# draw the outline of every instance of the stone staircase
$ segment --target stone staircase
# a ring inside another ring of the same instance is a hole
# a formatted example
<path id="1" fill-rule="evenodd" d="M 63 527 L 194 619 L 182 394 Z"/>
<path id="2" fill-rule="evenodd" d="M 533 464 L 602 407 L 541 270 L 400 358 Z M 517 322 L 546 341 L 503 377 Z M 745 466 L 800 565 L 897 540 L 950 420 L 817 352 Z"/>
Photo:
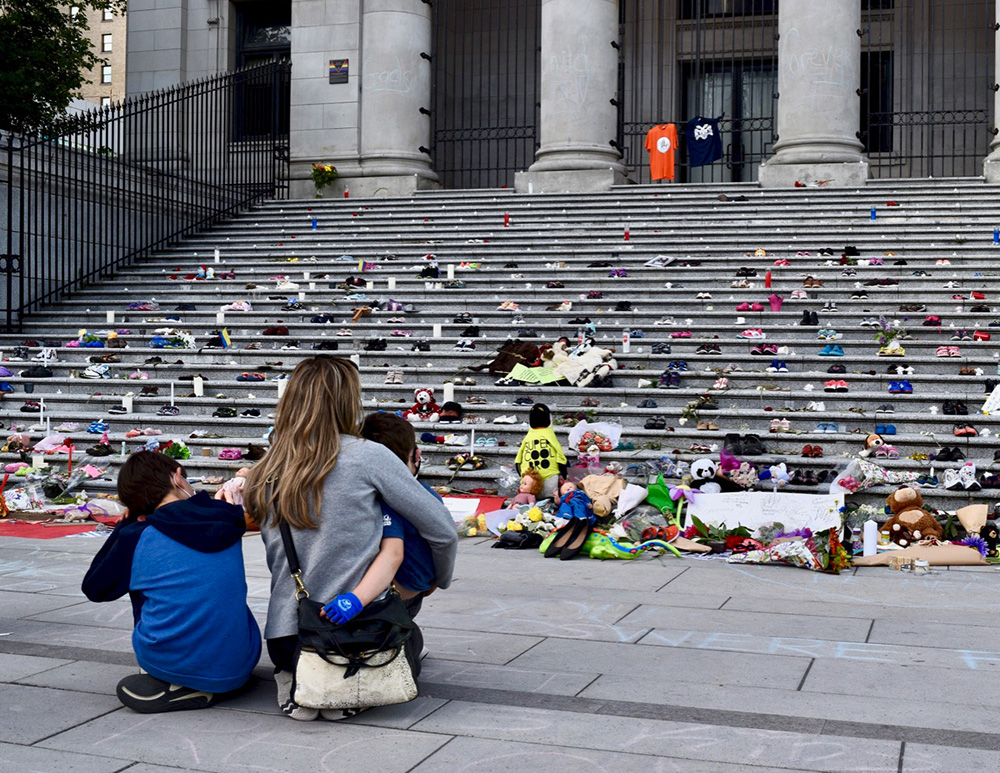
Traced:
<path id="1" fill-rule="evenodd" d="M 4 362 L 16 375 L 4 379 L 15 389 L 2 403 L 4 425 L 37 423 L 38 415 L 19 412 L 26 399 L 42 401 L 52 428 L 67 420 L 82 425 L 69 436 L 82 449 L 101 438 L 84 430 L 93 420 L 107 421 L 113 449 L 133 449 L 149 438 L 124 436 L 132 428 L 154 427 L 191 445 L 191 475 L 229 475 L 245 462 L 219 460 L 220 449 L 264 442 L 281 377 L 322 342 L 336 342 L 339 355 L 359 357 L 367 409 L 401 410 L 412 405 L 414 387 L 431 386 L 442 403 L 444 382 L 459 374 L 477 383 L 454 385 L 455 398 L 484 424 L 421 426 L 416 430 L 467 435 L 487 443 L 474 449 L 489 465 L 480 471 L 462 470 L 453 485 L 462 489 L 491 485 L 500 463 L 511 462 L 527 425 L 492 423 L 500 415 L 526 421 L 528 407 L 513 404 L 519 396 L 547 402 L 556 417 L 591 409 L 598 420 L 620 421 L 631 449 L 602 454 L 602 460 L 630 464 L 668 456 L 689 461 L 701 455 L 691 444 L 719 448 L 728 433 L 757 434 L 768 452 L 753 459 L 831 478 L 878 425 L 894 424 L 899 459 L 878 459 L 886 468 L 938 473 L 962 465 L 907 458 L 957 446 L 985 474 L 990 474 L 998 419 L 976 414 L 987 395 L 986 380 L 999 378 L 996 341 L 951 340 L 960 329 L 1000 335 L 1000 307 L 993 229 L 1000 223 L 999 189 L 966 179 L 875 183 L 862 191 L 813 189 L 764 191 L 748 185 L 622 187 L 605 194 L 520 195 L 500 190 L 422 193 L 411 199 L 276 201 L 166 250 L 104 284 L 91 286 L 28 321 L 23 333 L 0 335 L 5 359 L 27 340 L 31 357 L 47 342 L 65 344 L 81 330 L 128 329 L 126 349 L 58 348 L 52 379 L 16 376 L 30 363 Z M 523 328 L 535 330 L 538 343 L 579 334 L 578 317 L 593 320 L 598 344 L 618 348 L 611 388 L 499 386 L 486 372 L 468 372 Z M 230 349 L 152 349 L 147 345 L 157 328 L 189 329 L 201 348 L 212 342 L 222 305 L 249 300 L 253 311 L 225 312 L 223 323 L 233 338 Z M 910 336 L 904 357 L 878 357 L 874 330 L 861 322 L 880 315 L 900 322 Z M 352 309 L 366 303 L 335 287 L 350 275 L 375 285 L 355 289 L 370 301 L 391 298 L 414 306 L 414 312 L 379 311 L 351 324 Z M 443 463 L 461 447 L 425 445 L 425 477 L 442 481 L 452 476 Z M 720 429 L 698 430 L 696 420 L 680 422 L 686 404 L 710 393 L 719 410 L 698 413 Z M 932 495 L 940 508 L 995 496 L 995 490 L 949 491 L 939 487 Z M 92 356 L 114 353 L 122 362 L 109 365 L 115 379 L 78 379 Z M 673 361 L 686 361 L 677 389 L 643 388 Z M 472 352 L 453 348 L 468 323 L 452 321 L 462 311 L 471 314 L 481 333 Z M 862 261 L 881 256 L 884 266 L 840 265 L 845 245 L 857 246 Z M 219 405 L 260 411 L 258 417 L 213 418 Z M 188 280 L 202 264 L 236 279 Z M 440 263 L 440 279 L 420 278 L 429 253 Z M 108 414 L 127 392 L 135 394 L 131 414 Z M 965 401 L 968 416 L 945 415 L 943 402 Z M 970 423 L 987 436 L 954 436 L 955 423 Z M 178 415 L 159 416 L 174 384 Z M 913 394 L 889 394 L 890 381 L 909 380 Z M 155 299 L 159 311 L 128 311 L 129 303 Z M 761 343 L 785 347 L 777 356 L 750 354 Z M 193 373 L 205 376 L 204 397 L 191 397 Z M 518 303 L 523 323 L 498 307 L 504 300 Z M 756 273 L 745 288 L 732 287 L 743 267 Z M 848 392 L 824 392 L 825 381 L 846 380 Z M 799 456 L 805 445 L 822 445 L 822 459 Z M 675 258 L 667 268 L 643 266 L 659 255 Z M 762 341 L 737 338 L 748 327 L 764 331 Z M 936 357 L 938 346 L 959 346 L 958 357 Z M 845 356 L 819 356 L 826 344 L 842 346 Z M 374 336 L 386 339 L 386 351 L 364 350 Z M 645 429 L 646 420 L 660 415 L 669 429 Z M 881 500 L 891 487 L 870 489 L 862 499 Z M 263 382 L 236 381 L 243 372 L 263 372 Z M 402 370 L 402 384 L 384 384 L 389 370 Z M 789 485 L 788 491 L 825 491 L 823 485 Z M 718 344 L 721 355 L 697 354 L 702 344 Z M 788 372 L 767 372 L 773 358 L 787 363 Z M 278 291 L 276 276 L 285 276 L 298 288 Z M 287 326 L 288 336 L 261 335 L 272 326 Z M 769 432 L 773 420 L 788 420 L 789 431 Z M 736 311 L 742 302 L 761 304 L 766 311 Z M 913 366 L 912 376 L 887 373 L 897 365 Z M 784 298 L 779 312 L 770 311 L 769 294 Z M 317 314 L 331 314 L 335 324 L 310 323 Z M 837 330 L 837 340 L 816 340 L 823 329 Z M 629 352 L 622 351 L 622 332 L 633 331 Z M 670 354 L 651 354 L 656 343 L 671 344 Z M 929 314 L 941 318 L 941 328 L 922 325 Z M 816 312 L 817 324 L 801 325 L 804 312 Z M 419 339 L 428 339 L 431 351 L 412 351 Z M 449 287 L 449 265 L 464 287 Z M 144 365 L 154 355 L 177 365 Z M 303 292 L 302 310 L 284 309 Z M 359 259 L 377 264 L 372 271 L 359 272 Z M 149 380 L 126 380 L 136 370 L 147 372 Z M 142 387 L 157 387 L 157 396 L 138 396 Z M 549 310 L 564 300 L 573 302 L 569 311 Z M 729 379 L 728 389 L 712 389 L 720 376 Z M 803 287 L 806 276 L 820 280 L 822 287 Z M 844 365 L 845 374 L 827 373 L 832 364 Z M 458 268 L 461 262 L 481 263 L 478 270 Z M 580 405 L 587 397 L 601 403 L 592 409 Z M 900 306 L 926 306 L 926 311 L 901 311 Z M 413 337 L 392 337 L 393 330 L 410 331 Z M 658 407 L 637 408 L 647 398 Z M 118 453 L 101 462 L 121 463 Z M 625 300 L 632 310 L 614 311 Z"/>

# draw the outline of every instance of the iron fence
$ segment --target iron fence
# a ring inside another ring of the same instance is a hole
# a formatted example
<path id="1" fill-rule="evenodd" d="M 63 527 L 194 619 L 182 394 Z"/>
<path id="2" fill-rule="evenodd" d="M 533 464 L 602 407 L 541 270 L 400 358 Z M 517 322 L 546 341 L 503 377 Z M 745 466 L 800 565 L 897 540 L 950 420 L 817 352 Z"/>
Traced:
<path id="1" fill-rule="evenodd" d="M 64 117 L 29 136 L 6 133 L 0 136 L 0 250 L 0 322 L 8 331 L 20 329 L 25 316 L 97 280 L 112 277 L 117 270 L 263 200 L 287 196 L 290 63 L 272 62 L 127 99 L 122 103 Z"/>

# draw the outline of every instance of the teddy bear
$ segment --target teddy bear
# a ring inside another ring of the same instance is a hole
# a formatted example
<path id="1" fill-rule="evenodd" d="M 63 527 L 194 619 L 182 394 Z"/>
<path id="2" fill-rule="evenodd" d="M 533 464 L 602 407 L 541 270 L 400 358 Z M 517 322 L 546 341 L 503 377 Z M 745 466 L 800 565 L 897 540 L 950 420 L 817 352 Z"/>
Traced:
<path id="1" fill-rule="evenodd" d="M 943 535 L 943 529 L 936 519 L 923 508 L 923 499 L 918 491 L 910 487 L 902 487 L 891 494 L 887 499 L 887 504 L 893 515 L 880 529 L 889 532 L 891 541 L 905 548 L 917 541 L 930 538 L 940 539 Z"/>
<path id="2" fill-rule="evenodd" d="M 412 422 L 422 421 L 435 422 L 439 419 L 441 408 L 435 403 L 433 390 L 429 388 L 421 387 L 414 390 L 415 404 L 404 413 L 404 418 Z"/>
<path id="3" fill-rule="evenodd" d="M 867 436 L 865 440 L 864 447 L 859 453 L 859 456 L 866 458 L 874 454 L 878 449 L 884 445 L 884 440 L 880 435 L 873 433 Z"/>

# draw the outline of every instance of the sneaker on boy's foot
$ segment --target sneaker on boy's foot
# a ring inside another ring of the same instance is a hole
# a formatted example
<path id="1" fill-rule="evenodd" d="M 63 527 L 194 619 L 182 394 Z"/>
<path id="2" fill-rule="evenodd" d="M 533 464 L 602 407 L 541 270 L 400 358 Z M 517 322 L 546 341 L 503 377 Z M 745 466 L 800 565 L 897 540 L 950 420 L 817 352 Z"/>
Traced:
<path id="1" fill-rule="evenodd" d="M 372 707 L 367 707 L 363 708 L 335 709 L 323 709 L 319 711 L 320 716 L 325 720 L 330 721 L 337 721 L 350 718 L 359 714 L 367 710 Z"/>
<path id="2" fill-rule="evenodd" d="M 284 671 L 276 671 L 275 676 L 278 706 L 285 715 L 293 719 L 301 721 L 311 721 L 317 719 L 320 710 L 300 706 L 291 699 L 292 673 Z"/>
<path id="3" fill-rule="evenodd" d="M 117 688 L 117 697 L 127 707 L 137 712 L 146 714 L 205 708 L 213 705 L 216 701 L 216 696 L 210 693 L 172 684 L 144 673 L 127 676 L 119 682 Z"/>

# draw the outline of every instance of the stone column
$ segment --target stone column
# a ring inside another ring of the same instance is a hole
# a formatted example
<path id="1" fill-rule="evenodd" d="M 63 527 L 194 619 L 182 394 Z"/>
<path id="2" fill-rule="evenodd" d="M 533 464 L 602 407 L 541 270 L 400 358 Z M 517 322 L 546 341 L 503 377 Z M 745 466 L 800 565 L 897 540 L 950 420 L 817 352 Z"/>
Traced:
<path id="1" fill-rule="evenodd" d="M 432 71 L 429 57 L 431 51 L 432 7 L 421 0 L 364 0 L 362 24 L 361 103 L 361 159 L 362 179 L 351 182 L 351 195 L 404 195 L 419 188 L 436 187 L 438 178 L 432 167 L 431 156 L 419 148 L 431 149 L 431 125 L 429 113 L 421 113 L 421 108 L 430 111 Z"/>
<path id="2" fill-rule="evenodd" d="M 984 176 L 987 183 L 995 184 L 1000 182 L 1000 132 L 994 136 L 990 146 L 990 152 L 984 163 Z M 994 130 L 1000 127 L 1000 90 L 996 90 L 994 98 Z M 997 47 L 995 54 L 997 65 L 995 80 L 1000 81 L 1000 31 L 995 32 Z M 1000 30 L 1000 0 L 996 2 L 996 17 L 997 29 Z"/>
<path id="3" fill-rule="evenodd" d="M 860 127 L 860 38 L 857 33 L 860 23 L 860 0 L 782 0 L 779 7 L 777 135 L 773 156 L 760 168 L 759 181 L 763 187 L 791 187 L 796 181 L 808 184 L 823 180 L 828 186 L 853 187 L 866 184 L 869 164 L 862 154 L 863 145 L 856 137 Z"/>
<path id="4" fill-rule="evenodd" d="M 617 112 L 611 101 L 617 97 L 618 74 L 618 52 L 611 44 L 618 39 L 618 0 L 541 0 L 541 106 L 540 145 L 535 162 L 528 171 L 516 174 L 517 191 L 551 192 L 605 190 L 613 184 L 625 181 L 621 155 L 610 143 L 616 136 Z"/>

